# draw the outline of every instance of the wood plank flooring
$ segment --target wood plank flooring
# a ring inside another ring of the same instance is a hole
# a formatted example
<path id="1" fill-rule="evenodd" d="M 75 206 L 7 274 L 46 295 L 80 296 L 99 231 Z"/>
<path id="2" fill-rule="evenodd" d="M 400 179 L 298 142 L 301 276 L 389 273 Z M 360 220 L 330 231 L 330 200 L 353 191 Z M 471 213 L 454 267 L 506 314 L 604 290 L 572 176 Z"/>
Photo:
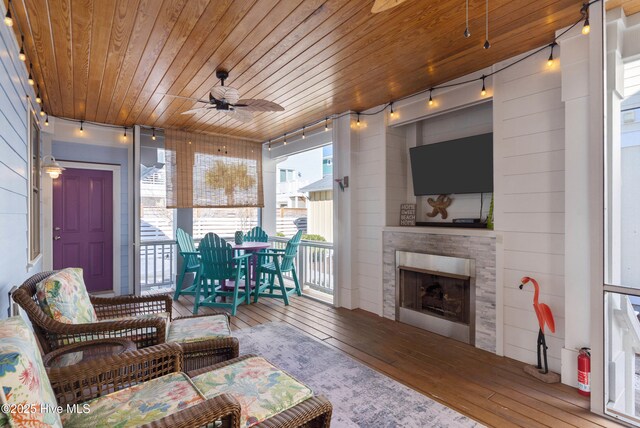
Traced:
<path id="1" fill-rule="evenodd" d="M 507 427 L 518 426 L 537 427 L 615 427 L 616 423 L 589 412 L 589 402 L 574 389 L 562 384 L 549 385 L 538 382 L 523 372 L 523 363 L 483 351 L 468 345 L 363 311 L 337 308 L 303 297 L 295 297 L 287 308 L 275 299 L 262 299 L 259 303 L 239 307 L 237 316 L 232 318 L 232 330 L 238 330 L 273 321 L 284 322 L 346 353 L 368 366 L 488 426 Z M 193 297 L 183 295 L 174 305 L 174 316 L 190 315 L 193 307 Z M 201 308 L 201 313 L 208 313 L 210 308 Z"/>

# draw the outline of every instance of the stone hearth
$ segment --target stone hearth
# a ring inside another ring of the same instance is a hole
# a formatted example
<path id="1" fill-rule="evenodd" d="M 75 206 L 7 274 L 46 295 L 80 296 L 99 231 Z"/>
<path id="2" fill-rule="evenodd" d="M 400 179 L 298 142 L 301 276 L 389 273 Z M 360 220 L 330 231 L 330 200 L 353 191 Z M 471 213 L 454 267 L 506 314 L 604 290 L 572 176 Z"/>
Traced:
<path id="1" fill-rule="evenodd" d="M 431 233 L 413 231 L 408 227 L 406 231 L 397 231 L 401 228 L 395 228 L 383 231 L 383 315 L 388 318 L 396 319 L 396 251 L 405 251 L 464 258 L 475 260 L 475 346 L 481 349 L 496 353 L 496 240 L 494 236 L 470 236 L 459 233 L 449 235 L 444 231 Z"/>

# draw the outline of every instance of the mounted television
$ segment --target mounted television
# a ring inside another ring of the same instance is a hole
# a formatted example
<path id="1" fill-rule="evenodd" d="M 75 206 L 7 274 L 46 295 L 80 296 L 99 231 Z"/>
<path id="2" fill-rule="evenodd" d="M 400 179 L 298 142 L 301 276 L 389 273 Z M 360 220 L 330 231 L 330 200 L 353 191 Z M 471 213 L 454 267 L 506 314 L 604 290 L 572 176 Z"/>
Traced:
<path id="1" fill-rule="evenodd" d="M 410 149 L 410 156 L 414 190 L 415 196 L 445 194 L 484 193 L 493 192 L 493 133 L 480 135 L 438 143 L 419 146 Z"/>

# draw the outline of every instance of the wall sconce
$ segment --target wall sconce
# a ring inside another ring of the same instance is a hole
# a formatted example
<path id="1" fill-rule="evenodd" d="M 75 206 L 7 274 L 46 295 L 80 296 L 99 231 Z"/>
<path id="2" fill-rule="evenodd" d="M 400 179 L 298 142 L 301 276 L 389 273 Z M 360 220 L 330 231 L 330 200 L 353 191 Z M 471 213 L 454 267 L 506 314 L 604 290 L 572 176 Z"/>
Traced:
<path id="1" fill-rule="evenodd" d="M 52 155 L 47 155 L 43 157 L 41 167 L 44 172 L 50 175 L 51 178 L 54 179 L 58 178 L 61 173 L 66 169 L 61 166 L 55 159 Z"/>

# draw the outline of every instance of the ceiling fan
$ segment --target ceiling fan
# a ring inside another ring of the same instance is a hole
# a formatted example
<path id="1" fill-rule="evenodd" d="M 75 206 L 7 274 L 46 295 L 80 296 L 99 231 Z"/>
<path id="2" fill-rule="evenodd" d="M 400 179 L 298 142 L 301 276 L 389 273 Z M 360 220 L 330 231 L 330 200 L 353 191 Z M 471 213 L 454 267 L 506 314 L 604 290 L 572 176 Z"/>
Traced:
<path id="1" fill-rule="evenodd" d="M 224 70 L 216 70 L 216 76 L 220 81 L 220 86 L 214 86 L 210 91 L 208 99 L 200 99 L 167 94 L 163 95 L 196 101 L 205 105 L 180 113 L 183 114 L 192 114 L 201 112 L 216 111 L 222 112 L 231 118 L 245 123 L 250 122 L 253 118 L 253 112 L 285 111 L 283 107 L 277 103 L 262 99 L 238 99 L 240 98 L 238 89 L 223 84 L 228 77 L 228 72 Z"/>
<path id="2" fill-rule="evenodd" d="M 371 13 L 379 13 L 397 6 L 406 1 L 407 0 L 375 0 L 375 2 L 372 8 Z"/>

